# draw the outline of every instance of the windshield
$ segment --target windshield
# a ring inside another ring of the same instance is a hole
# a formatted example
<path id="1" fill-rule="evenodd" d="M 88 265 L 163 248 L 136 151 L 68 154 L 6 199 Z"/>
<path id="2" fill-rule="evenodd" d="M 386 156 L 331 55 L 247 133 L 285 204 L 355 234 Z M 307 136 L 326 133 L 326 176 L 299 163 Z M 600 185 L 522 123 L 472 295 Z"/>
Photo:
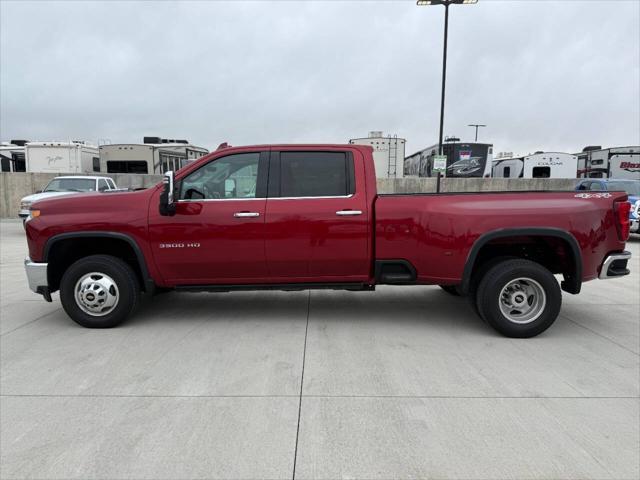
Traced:
<path id="1" fill-rule="evenodd" d="M 609 191 L 624 191 L 628 194 L 633 195 L 640 195 L 640 181 L 610 181 L 607 185 Z"/>
<path id="2" fill-rule="evenodd" d="M 95 180 L 78 178 L 56 178 L 51 181 L 44 190 L 44 192 L 65 192 L 69 191 L 76 192 L 84 192 L 95 191 Z"/>

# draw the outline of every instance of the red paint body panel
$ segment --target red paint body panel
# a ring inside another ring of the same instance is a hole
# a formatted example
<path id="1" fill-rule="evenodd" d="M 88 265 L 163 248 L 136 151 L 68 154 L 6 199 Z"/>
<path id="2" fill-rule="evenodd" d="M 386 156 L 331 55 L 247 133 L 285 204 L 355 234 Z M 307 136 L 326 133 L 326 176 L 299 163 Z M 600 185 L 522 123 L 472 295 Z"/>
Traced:
<path id="1" fill-rule="evenodd" d="M 162 276 L 163 284 L 201 285 L 219 283 L 252 283 L 267 276 L 264 245 L 265 231 L 265 213 L 266 199 L 177 202 L 175 216 L 160 216 L 157 206 L 159 201 L 160 189 L 152 197 L 149 212 L 149 237 L 155 262 Z M 236 212 L 257 212 L 260 217 L 250 218 L 234 218 Z"/>
<path id="2" fill-rule="evenodd" d="M 357 188 L 355 194 L 349 197 L 319 198 L 271 198 L 267 200 L 266 227 L 266 256 L 269 273 L 269 282 L 288 282 L 293 278 L 302 278 L 312 282 L 325 282 L 328 277 L 346 282 L 371 282 L 371 232 L 370 227 L 372 220 L 370 204 L 365 189 Z M 354 158 L 356 186 L 366 184 L 364 155 L 356 148 L 350 148 Z M 363 215 L 353 216 L 338 216 L 337 211 L 354 210 L 361 211 Z M 280 151 L 299 150 L 299 147 L 280 147 Z M 330 151 L 335 148 L 324 148 Z"/>
<path id="3" fill-rule="evenodd" d="M 145 190 L 130 192 L 96 193 L 78 194 L 66 197 L 63 196 L 34 203 L 33 208 L 42 210 L 41 216 L 27 223 L 26 230 L 30 258 L 35 261 L 42 261 L 46 242 L 55 235 L 76 232 L 118 232 L 126 235 L 136 242 L 145 258 L 150 275 L 154 279 L 162 277 L 153 262 L 148 234 L 148 212 L 149 200 L 158 186 Z M 78 197 L 76 202 L 68 202 L 71 196 Z"/>
<path id="4" fill-rule="evenodd" d="M 161 186 L 134 192 L 81 194 L 36 202 L 32 208 L 41 210 L 41 216 L 28 222 L 26 227 L 30 258 L 42 262 L 46 241 L 57 234 L 77 232 L 115 232 L 127 235 L 139 246 L 152 279 L 158 286 L 169 287 L 179 285 L 335 282 L 375 283 L 373 268 L 375 260 L 404 259 L 416 266 L 419 284 L 460 284 L 465 264 L 474 244 L 483 234 L 507 228 L 550 227 L 569 232 L 579 244 L 583 265 L 583 281 L 595 279 L 606 254 L 624 250 L 624 242 L 618 239 L 613 204 L 626 199 L 626 195 L 613 193 L 610 198 L 580 198 L 573 192 L 545 192 L 401 195 L 377 195 L 371 147 L 356 145 L 274 145 L 221 149 L 176 172 L 177 181 L 205 163 L 230 154 L 274 150 L 351 151 L 354 161 L 356 188 L 354 196 L 326 198 L 213 200 L 178 202 L 175 216 L 160 216 L 158 209 Z M 235 218 L 234 212 L 259 212 L 258 218 Z M 336 211 L 361 210 L 360 216 L 337 216 Z"/>
<path id="5" fill-rule="evenodd" d="M 399 195 L 379 196 L 375 204 L 376 216 L 376 259 L 404 258 L 411 261 L 417 270 L 419 281 L 427 283 L 460 283 L 464 266 L 474 243 L 481 235 L 502 229 L 535 227 L 556 228 L 569 232 L 577 241 L 582 254 L 584 282 L 596 278 L 603 259 L 610 252 L 624 250 L 624 243 L 618 239 L 613 210 L 614 199 L 621 201 L 626 197 L 622 193 L 615 198 L 577 198 L 573 192 L 547 192 L 535 193 L 524 192 L 518 193 L 453 194 L 431 195 Z"/>

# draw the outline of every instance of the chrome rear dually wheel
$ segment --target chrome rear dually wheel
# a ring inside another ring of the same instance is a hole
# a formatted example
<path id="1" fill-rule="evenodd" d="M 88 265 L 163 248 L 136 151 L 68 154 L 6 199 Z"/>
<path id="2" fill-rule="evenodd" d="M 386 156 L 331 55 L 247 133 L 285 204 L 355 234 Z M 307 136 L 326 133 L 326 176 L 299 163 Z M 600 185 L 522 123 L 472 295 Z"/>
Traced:
<path id="1" fill-rule="evenodd" d="M 485 273 L 479 283 L 476 298 L 478 312 L 483 319 L 499 332 L 506 336 L 520 338 L 532 337 L 541 333 L 551 326 L 556 319 L 560 311 L 562 296 L 559 285 L 551 271 L 536 262 L 523 259 L 510 259 L 495 264 Z"/>
<path id="2" fill-rule="evenodd" d="M 519 324 L 526 324 L 535 321 L 542 313 L 546 305 L 546 295 L 541 285 L 536 281 L 530 278 L 519 278 L 510 281 L 503 287 L 498 300 L 501 312 L 509 321 Z"/>

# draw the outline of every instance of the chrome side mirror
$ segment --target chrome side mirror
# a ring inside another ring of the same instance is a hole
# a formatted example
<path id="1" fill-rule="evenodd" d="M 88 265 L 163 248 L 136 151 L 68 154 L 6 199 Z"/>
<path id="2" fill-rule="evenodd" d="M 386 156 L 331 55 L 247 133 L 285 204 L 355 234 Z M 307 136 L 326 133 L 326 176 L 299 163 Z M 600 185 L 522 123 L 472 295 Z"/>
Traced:
<path id="1" fill-rule="evenodd" d="M 167 216 L 171 216 L 175 215 L 176 209 L 174 195 L 174 171 L 167 171 L 164 175 L 163 180 L 163 184 L 164 188 L 160 196 L 160 200 L 159 211 L 160 215 Z"/>

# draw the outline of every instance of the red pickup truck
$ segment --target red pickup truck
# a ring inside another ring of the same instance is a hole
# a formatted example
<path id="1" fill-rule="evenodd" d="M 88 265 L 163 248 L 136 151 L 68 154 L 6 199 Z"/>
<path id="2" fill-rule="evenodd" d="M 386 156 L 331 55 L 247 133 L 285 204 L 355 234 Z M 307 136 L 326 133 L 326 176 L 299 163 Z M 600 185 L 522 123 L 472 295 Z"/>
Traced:
<path id="1" fill-rule="evenodd" d="M 377 195 L 372 149 L 364 145 L 271 145 L 220 149 L 173 174 L 169 171 L 161 184 L 143 191 L 82 194 L 35 202 L 26 225 L 29 253 L 25 263 L 30 288 L 50 302 L 52 292 L 59 290 L 63 308 L 73 320 L 86 327 L 115 327 L 132 313 L 142 292 L 149 295 L 160 290 L 221 291 L 256 289 L 300 290 L 317 289 L 373 290 L 376 285 L 439 285 L 449 293 L 468 296 L 479 315 L 503 335 L 529 338 L 547 329 L 555 321 L 561 306 L 561 289 L 574 295 L 580 292 L 582 281 L 627 276 L 630 253 L 623 250 L 629 234 L 628 204 L 626 192 L 516 192 Z M 559 286 L 555 273 L 563 276 Z"/>

